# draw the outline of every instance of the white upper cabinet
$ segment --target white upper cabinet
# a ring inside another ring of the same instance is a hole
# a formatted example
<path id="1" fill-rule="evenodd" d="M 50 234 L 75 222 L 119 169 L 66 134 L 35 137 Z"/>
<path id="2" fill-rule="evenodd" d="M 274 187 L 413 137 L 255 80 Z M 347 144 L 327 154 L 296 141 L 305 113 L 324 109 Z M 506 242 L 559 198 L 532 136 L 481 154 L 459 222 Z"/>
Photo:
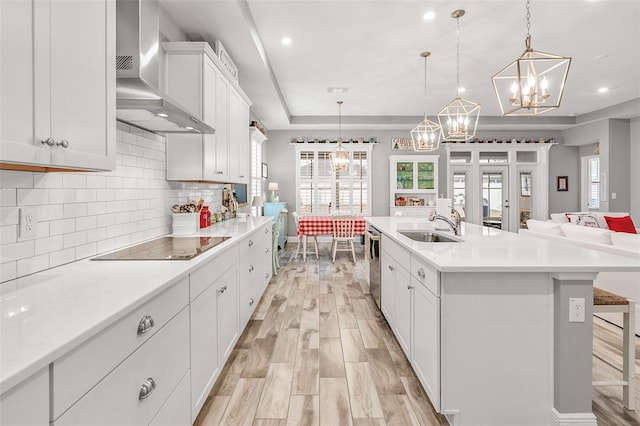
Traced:
<path id="1" fill-rule="evenodd" d="M 162 44 L 167 54 L 166 69 L 166 89 L 168 96 L 215 129 L 215 134 L 200 135 L 178 134 L 167 134 L 167 180 L 189 180 L 237 183 L 249 183 L 249 158 L 250 148 L 249 125 L 249 101 L 235 81 L 230 80 L 210 46 L 205 42 L 171 42 Z"/>
<path id="2" fill-rule="evenodd" d="M 0 3 L 1 38 L 0 63 L 0 121 L 0 162 L 5 166 L 19 167 L 28 166 L 81 170 L 115 170 L 115 2 L 111 0 L 70 0 L 66 1 L 13 1 Z"/>

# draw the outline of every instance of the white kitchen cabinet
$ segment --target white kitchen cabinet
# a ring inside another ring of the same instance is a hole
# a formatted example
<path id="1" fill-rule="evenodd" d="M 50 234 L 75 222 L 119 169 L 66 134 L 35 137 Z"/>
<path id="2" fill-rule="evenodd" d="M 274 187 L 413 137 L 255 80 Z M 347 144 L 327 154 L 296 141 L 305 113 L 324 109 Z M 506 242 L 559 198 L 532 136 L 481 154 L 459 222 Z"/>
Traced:
<path id="1" fill-rule="evenodd" d="M 85 395 L 58 419 L 52 424 L 57 425 L 86 425 L 149 424 L 157 414 L 179 384 L 189 369 L 189 312 L 186 307 L 175 317 Z"/>
<path id="2" fill-rule="evenodd" d="M 395 308 L 396 290 L 395 270 L 398 266 L 396 261 L 383 251 L 381 259 L 381 310 L 389 325 L 393 329 L 395 322 Z"/>
<path id="3" fill-rule="evenodd" d="M 182 379 L 167 401 L 153 419 L 149 426 L 166 426 L 187 425 L 192 424 L 190 408 L 190 370 Z"/>
<path id="4" fill-rule="evenodd" d="M 45 425 L 49 424 L 49 368 L 45 367 L 18 385 L 4 393 L 0 397 L 0 424 L 5 425 L 18 426 Z"/>
<path id="5" fill-rule="evenodd" d="M 82 0 L 56 1 L 32 1 L 0 2 L 0 36 L 2 45 L 0 51 L 0 123 L 0 166 L 5 167 L 28 167 L 32 170 L 64 169 L 83 170 L 114 170 L 115 164 L 115 2 L 111 0 L 86 1 Z"/>
<path id="6" fill-rule="evenodd" d="M 389 157 L 390 167 L 390 216 L 398 214 L 413 216 L 419 215 L 426 217 L 431 211 L 435 211 L 436 200 L 438 195 L 438 155 L 395 155 Z"/>
<path id="7" fill-rule="evenodd" d="M 233 182 L 245 184 L 249 182 L 250 141 L 249 126 L 249 106 L 241 97 L 235 89 L 231 88 L 229 99 L 230 106 L 229 151 L 229 165 L 230 177 Z"/>
<path id="8" fill-rule="evenodd" d="M 236 256 L 232 264 L 225 264 L 226 272 L 220 273 L 221 268 L 213 274 L 209 275 L 210 285 L 198 296 L 191 303 L 191 377 L 191 410 L 192 420 L 196 418 L 228 357 L 239 335 L 238 316 L 238 281 L 237 250 L 233 250 Z M 192 288 L 195 280 L 199 280 L 200 276 L 191 274 Z"/>
<path id="9" fill-rule="evenodd" d="M 405 353 L 407 359 L 411 359 L 412 355 L 412 344 L 413 314 L 413 288 L 411 284 L 410 276 L 408 270 L 399 264 L 395 269 L 396 305 L 394 328 L 394 332 L 400 345 Z"/>
<path id="10" fill-rule="evenodd" d="M 414 325 L 413 338 L 413 355 L 411 359 L 411 363 L 416 374 L 423 386 L 435 410 L 440 411 L 440 299 L 412 276 L 413 295 L 414 299 L 413 320 Z"/>
<path id="11" fill-rule="evenodd" d="M 235 81 L 231 81 L 210 46 L 205 42 L 173 42 L 162 44 L 167 54 L 166 90 L 170 97 L 215 129 L 215 134 L 198 135 L 184 134 L 167 134 L 167 180 L 206 181 L 232 183 L 249 183 L 249 111 L 250 103 Z"/>
<path id="12" fill-rule="evenodd" d="M 271 224 L 266 224 L 240 243 L 239 274 L 239 296 L 240 330 L 245 327 L 253 312 L 271 276 Z"/>

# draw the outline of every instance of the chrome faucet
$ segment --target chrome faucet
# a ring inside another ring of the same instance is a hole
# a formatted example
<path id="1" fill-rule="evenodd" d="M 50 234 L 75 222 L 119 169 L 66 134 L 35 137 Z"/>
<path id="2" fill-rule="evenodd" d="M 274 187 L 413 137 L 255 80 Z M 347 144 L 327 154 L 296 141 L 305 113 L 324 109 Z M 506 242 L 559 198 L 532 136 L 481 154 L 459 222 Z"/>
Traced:
<path id="1" fill-rule="evenodd" d="M 452 210 L 452 213 L 454 221 L 444 216 L 437 214 L 434 211 L 428 218 L 428 220 L 433 221 L 440 219 L 446 222 L 452 229 L 455 235 L 460 235 L 461 229 L 461 216 L 456 210 Z"/>

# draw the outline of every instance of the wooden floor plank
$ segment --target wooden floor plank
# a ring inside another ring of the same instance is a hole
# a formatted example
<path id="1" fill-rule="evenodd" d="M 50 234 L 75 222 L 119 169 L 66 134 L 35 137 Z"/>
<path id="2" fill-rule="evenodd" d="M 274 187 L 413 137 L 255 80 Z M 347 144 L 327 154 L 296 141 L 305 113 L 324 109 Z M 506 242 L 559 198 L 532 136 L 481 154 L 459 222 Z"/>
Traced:
<path id="1" fill-rule="evenodd" d="M 240 378 L 234 391 L 230 398 L 229 402 L 220 423 L 222 425 L 252 425 L 255 417 L 256 408 L 257 409 L 265 379 L 256 378 L 252 379 Z"/>
<path id="2" fill-rule="evenodd" d="M 320 425 L 336 425 L 345 426 L 352 425 L 352 418 L 347 383 L 345 378 L 320 378 Z"/>
<path id="3" fill-rule="evenodd" d="M 381 406 L 373 379 L 370 372 L 369 365 L 366 361 L 357 363 L 346 363 L 345 365 L 352 415 L 355 418 L 385 418 Z"/>
<path id="4" fill-rule="evenodd" d="M 210 396 L 201 411 L 201 415 L 199 415 L 194 423 L 194 426 L 216 426 L 220 424 L 225 411 L 232 396 Z"/>
<path id="5" fill-rule="evenodd" d="M 261 419 L 286 419 L 287 415 L 293 377 L 294 365 L 282 363 L 272 363 L 267 374 L 258 406 L 255 417 Z"/>
<path id="6" fill-rule="evenodd" d="M 280 330 L 271 356 L 270 363 L 294 363 L 297 351 L 299 333 L 299 329 L 288 329 L 286 330 Z"/>
<path id="7" fill-rule="evenodd" d="M 319 349 L 299 349 L 297 354 L 294 372 L 292 390 L 292 395 L 319 395 Z"/>
<path id="8" fill-rule="evenodd" d="M 398 375 L 390 355 L 386 349 L 366 349 L 367 354 L 374 382 L 379 395 L 401 395 L 406 393 Z"/>
<path id="9" fill-rule="evenodd" d="M 418 418 L 416 416 L 408 396 L 406 395 L 380 395 L 380 400 L 385 417 L 385 421 L 388 426 L 397 426 L 420 425 Z"/>
<path id="10" fill-rule="evenodd" d="M 318 395 L 308 395 L 304 396 L 300 395 L 293 395 L 291 398 L 287 421 L 287 426 L 320 426 L 320 420 L 319 393 Z"/>
<path id="11" fill-rule="evenodd" d="M 340 338 L 321 338 L 320 341 L 319 361 L 320 371 L 320 378 L 345 378 L 344 362 L 343 359 L 341 342 Z"/>
<path id="12" fill-rule="evenodd" d="M 339 328 L 343 329 L 346 328 L 358 328 L 358 324 L 352 304 L 348 304 L 346 305 L 341 305 L 337 306 L 337 312 L 338 316 Z"/>
<path id="13" fill-rule="evenodd" d="M 367 356 L 359 330 L 350 328 L 348 329 L 341 329 L 341 339 L 344 361 L 345 363 L 356 362 L 368 362 Z"/>

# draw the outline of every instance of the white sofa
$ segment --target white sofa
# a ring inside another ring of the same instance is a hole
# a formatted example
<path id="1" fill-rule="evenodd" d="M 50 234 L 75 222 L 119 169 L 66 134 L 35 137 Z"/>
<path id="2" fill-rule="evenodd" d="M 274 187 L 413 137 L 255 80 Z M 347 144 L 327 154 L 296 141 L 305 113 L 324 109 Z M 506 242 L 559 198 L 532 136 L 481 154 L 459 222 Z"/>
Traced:
<path id="1" fill-rule="evenodd" d="M 521 234 L 536 236 L 564 242 L 578 246 L 637 259 L 640 266 L 640 234 L 634 234 L 612 231 L 607 228 L 596 228 L 572 224 L 567 222 L 561 224 L 559 220 L 544 221 L 529 219 L 527 223 L 528 230 L 521 230 Z M 595 286 L 614 293 L 632 300 L 636 303 L 636 312 L 640 312 L 640 272 L 601 272 L 594 282 Z M 597 313 L 597 315 L 622 327 L 622 316 L 614 314 Z M 640 314 L 636 318 L 636 333 L 640 336 Z M 621 213 L 600 213 L 600 215 L 615 216 L 626 215 Z"/>

